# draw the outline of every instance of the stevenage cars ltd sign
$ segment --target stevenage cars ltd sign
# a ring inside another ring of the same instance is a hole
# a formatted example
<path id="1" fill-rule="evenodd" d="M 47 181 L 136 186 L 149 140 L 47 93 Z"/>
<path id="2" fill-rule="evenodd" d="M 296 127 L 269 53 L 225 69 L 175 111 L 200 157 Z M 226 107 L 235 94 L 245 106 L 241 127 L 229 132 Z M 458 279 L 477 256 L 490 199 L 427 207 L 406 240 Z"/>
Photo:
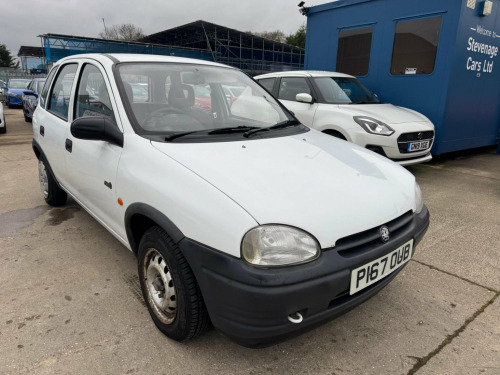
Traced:
<path id="1" fill-rule="evenodd" d="M 481 35 L 482 35 L 492 39 L 485 43 L 476 41 L 474 37 L 470 36 L 467 42 L 467 51 L 473 52 L 475 56 L 468 56 L 466 64 L 466 70 L 475 71 L 477 77 L 481 77 L 481 72 L 489 74 L 493 72 L 494 60 L 498 56 L 499 47 L 493 44 L 500 36 L 494 31 L 486 29 L 479 25 L 472 27 L 470 29 Z"/>

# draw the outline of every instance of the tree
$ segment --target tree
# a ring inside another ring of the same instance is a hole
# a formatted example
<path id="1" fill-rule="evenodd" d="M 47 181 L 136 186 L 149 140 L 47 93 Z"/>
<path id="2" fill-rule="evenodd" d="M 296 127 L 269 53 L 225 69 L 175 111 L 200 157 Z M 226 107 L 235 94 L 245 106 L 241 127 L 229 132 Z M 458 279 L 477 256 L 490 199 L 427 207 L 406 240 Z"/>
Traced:
<path id="1" fill-rule="evenodd" d="M 253 32 L 248 32 L 256 36 L 282 43 L 284 43 L 286 38 L 284 32 L 278 29 L 274 31 Z"/>
<path id="2" fill-rule="evenodd" d="M 126 24 L 114 25 L 105 28 L 104 32 L 100 32 L 99 36 L 104 39 L 113 40 L 134 41 L 141 38 L 146 37 L 142 29 L 130 23 L 124 23 Z"/>
<path id="3" fill-rule="evenodd" d="M 18 69 L 19 67 L 19 61 L 15 61 L 15 59 L 11 54 L 4 44 L 0 44 L 0 67 L 8 67 Z"/>
<path id="4" fill-rule="evenodd" d="M 291 34 L 287 37 L 286 38 L 286 43 L 297 47 L 304 48 L 305 48 L 306 34 L 306 28 L 304 24 L 296 31 L 296 32 Z"/>

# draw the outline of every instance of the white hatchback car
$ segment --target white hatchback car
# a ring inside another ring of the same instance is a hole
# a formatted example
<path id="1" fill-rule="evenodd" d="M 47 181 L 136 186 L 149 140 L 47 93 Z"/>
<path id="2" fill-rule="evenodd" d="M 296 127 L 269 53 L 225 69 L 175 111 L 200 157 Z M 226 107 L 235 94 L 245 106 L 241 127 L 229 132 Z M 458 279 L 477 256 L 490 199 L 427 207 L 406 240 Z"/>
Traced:
<path id="1" fill-rule="evenodd" d="M 266 74 L 255 77 L 258 82 L 282 102 L 303 124 L 320 131 L 357 144 L 389 158 L 401 165 L 409 165 L 428 161 L 432 159 L 430 151 L 434 138 L 434 125 L 427 117 L 413 110 L 384 103 L 355 77 L 343 73 L 312 71 L 291 71 Z"/>
<path id="2" fill-rule="evenodd" d="M 392 280 L 412 257 L 429 224 L 429 214 L 413 175 L 388 159 L 355 145 L 328 136 L 298 123 L 288 111 L 254 81 L 237 69 L 205 61 L 161 56 L 116 55 L 76 55 L 58 61 L 49 74 L 33 119 L 33 149 L 39 161 L 39 181 L 46 203 L 57 206 L 64 204 L 68 194 L 72 197 L 138 257 L 138 272 L 143 295 L 154 322 L 163 333 L 176 340 L 185 340 L 200 334 L 211 320 L 214 326 L 243 346 L 263 346 L 301 332 L 347 311 L 374 295 Z M 238 87 L 238 96 L 227 98 L 227 88 Z M 197 91 L 203 92 L 203 98 L 195 97 Z M 139 84 L 144 88 L 139 91 L 132 88 Z"/>

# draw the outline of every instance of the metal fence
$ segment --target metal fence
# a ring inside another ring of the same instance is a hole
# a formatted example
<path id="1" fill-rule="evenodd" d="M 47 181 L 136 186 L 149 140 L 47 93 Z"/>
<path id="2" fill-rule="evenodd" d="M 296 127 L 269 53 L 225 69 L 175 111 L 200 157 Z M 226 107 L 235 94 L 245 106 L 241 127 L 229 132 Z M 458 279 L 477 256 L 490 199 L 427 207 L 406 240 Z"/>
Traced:
<path id="1" fill-rule="evenodd" d="M 0 68 L 0 86 L 6 85 L 10 79 L 20 79 L 18 78 L 24 79 L 45 78 L 47 74 L 33 74 L 27 73 L 21 70 Z M 0 92 L 0 101 L 5 101 L 5 95 L 1 89 Z"/>

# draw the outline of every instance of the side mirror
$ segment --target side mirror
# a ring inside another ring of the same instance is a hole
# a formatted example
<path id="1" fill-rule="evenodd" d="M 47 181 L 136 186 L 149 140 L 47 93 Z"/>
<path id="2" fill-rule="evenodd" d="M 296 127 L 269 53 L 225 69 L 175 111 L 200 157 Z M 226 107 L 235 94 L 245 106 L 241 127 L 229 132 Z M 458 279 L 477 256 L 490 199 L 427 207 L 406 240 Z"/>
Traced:
<path id="1" fill-rule="evenodd" d="M 108 118 L 104 117 L 96 117 L 92 116 L 90 117 L 82 117 L 77 119 L 72 122 L 70 129 L 73 136 L 78 139 L 89 140 L 98 140 L 105 141 L 123 148 L 124 139 L 123 134 L 118 128 L 115 122 Z"/>
<path id="2" fill-rule="evenodd" d="M 30 90 L 24 90 L 23 93 L 24 95 L 31 96 L 35 96 L 35 97 L 37 96 L 34 91 Z"/>
<path id="3" fill-rule="evenodd" d="M 313 101 L 313 99 L 311 95 L 306 93 L 300 93 L 296 95 L 296 100 L 297 102 L 312 103 Z"/>

